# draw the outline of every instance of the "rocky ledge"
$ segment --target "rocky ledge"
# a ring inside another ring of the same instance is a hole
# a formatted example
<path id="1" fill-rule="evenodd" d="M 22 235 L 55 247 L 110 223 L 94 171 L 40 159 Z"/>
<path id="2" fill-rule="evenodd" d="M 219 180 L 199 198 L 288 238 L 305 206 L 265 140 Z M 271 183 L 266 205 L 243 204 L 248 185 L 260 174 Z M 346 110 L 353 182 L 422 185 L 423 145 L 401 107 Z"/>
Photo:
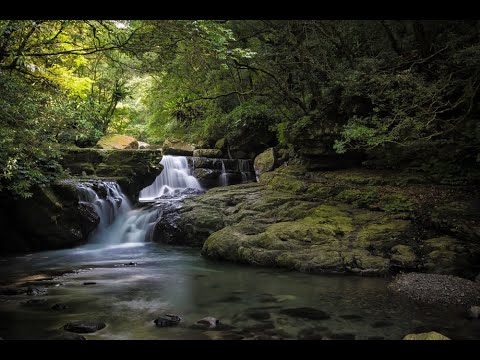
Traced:
<path id="1" fill-rule="evenodd" d="M 416 271 L 458 275 L 472 278 L 479 273 L 480 246 L 478 241 L 480 233 L 480 211 L 473 200 L 476 195 L 471 190 L 430 186 L 422 178 L 360 170 L 345 170 L 325 172 L 308 172 L 303 166 L 285 165 L 261 175 L 260 182 L 212 189 L 200 196 L 187 199 L 181 208 L 174 211 L 160 221 L 155 230 L 155 241 L 202 247 L 202 254 L 211 258 L 264 266 L 280 267 L 307 272 L 349 273 L 383 275 L 406 271 Z"/>

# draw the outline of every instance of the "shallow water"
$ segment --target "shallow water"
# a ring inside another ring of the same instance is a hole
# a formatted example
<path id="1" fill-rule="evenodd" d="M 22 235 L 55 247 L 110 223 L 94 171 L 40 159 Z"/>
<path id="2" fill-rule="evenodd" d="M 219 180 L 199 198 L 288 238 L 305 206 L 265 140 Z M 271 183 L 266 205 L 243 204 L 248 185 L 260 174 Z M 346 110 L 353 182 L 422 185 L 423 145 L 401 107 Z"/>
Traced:
<path id="1" fill-rule="evenodd" d="M 364 339 L 380 337 L 387 339 L 399 339 L 413 331 L 437 330 L 454 339 L 480 339 L 480 323 L 465 319 L 462 309 L 424 307 L 397 297 L 386 291 L 388 279 L 353 276 L 316 275 L 216 262 L 201 257 L 198 249 L 167 246 L 153 243 L 128 243 L 100 249 L 88 246 L 72 249 L 35 253 L 22 256 L 0 258 L 0 278 L 3 284 L 13 282 L 48 288 L 47 296 L 0 295 L 0 337 L 7 339 L 46 339 L 62 333 L 62 326 L 72 320 L 94 319 L 104 321 L 108 327 L 93 334 L 84 334 L 87 339 L 190 339 L 233 338 L 247 328 L 241 335 L 247 338 L 280 338 L 284 339 L 334 337 Z M 325 311 L 331 318 L 322 320 L 312 320 L 292 317 L 281 313 L 282 308 L 310 307 Z M 187 328 L 196 321 L 208 315 L 236 328 L 232 331 L 204 331 Z M 177 314 L 183 319 L 177 327 L 157 328 L 152 320 L 165 313 Z M 70 307 L 62 312 L 49 309 L 54 303 L 65 303 Z M 54 279 L 37 280 L 27 277 L 43 274 Z M 28 299 L 46 299 L 37 304 L 24 304 Z M 82 285 L 88 281 L 94 281 L 96 285 Z M 124 266 L 133 261 L 137 266 Z"/>

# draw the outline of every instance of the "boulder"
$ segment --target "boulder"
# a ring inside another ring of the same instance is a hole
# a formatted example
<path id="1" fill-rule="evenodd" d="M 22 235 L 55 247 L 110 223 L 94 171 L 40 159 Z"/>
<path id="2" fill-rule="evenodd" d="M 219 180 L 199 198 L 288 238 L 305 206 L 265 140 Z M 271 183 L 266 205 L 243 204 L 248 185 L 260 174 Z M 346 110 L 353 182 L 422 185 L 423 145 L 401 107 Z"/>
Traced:
<path id="1" fill-rule="evenodd" d="M 179 140 L 173 139 L 168 139 L 164 141 L 162 150 L 164 155 L 173 155 L 188 156 L 192 156 L 195 149 L 195 145 L 187 143 Z"/>
<path id="2" fill-rule="evenodd" d="M 271 171 L 275 168 L 277 159 L 276 158 L 276 154 L 273 148 L 270 148 L 265 151 L 257 156 L 254 161 L 254 167 L 256 175 L 259 176 L 265 172 Z"/>
<path id="3" fill-rule="evenodd" d="M 425 333 L 409 334 L 404 337 L 403 340 L 452 340 L 447 337 L 437 332 L 432 331 L 432 332 Z"/>
<path id="4" fill-rule="evenodd" d="M 112 150 L 113 149 L 119 150 L 124 149 L 138 149 L 139 145 L 138 141 L 134 138 L 130 136 L 122 135 L 105 135 L 97 142 L 96 147 L 102 149 Z"/>
<path id="5" fill-rule="evenodd" d="M 191 326 L 190 327 L 190 328 L 204 330 L 216 328 L 219 323 L 219 320 L 213 317 L 206 317 L 202 319 L 201 319 Z"/>
<path id="6" fill-rule="evenodd" d="M 182 319 L 178 316 L 173 314 L 165 314 L 154 320 L 155 325 L 158 327 L 166 327 L 178 325 Z"/>
<path id="7" fill-rule="evenodd" d="M 193 151 L 193 156 L 196 157 L 219 158 L 223 157 L 221 156 L 223 155 L 221 150 L 217 149 L 196 149 L 194 150 Z"/>
<path id="8" fill-rule="evenodd" d="M 92 321 L 88 320 L 84 321 L 79 320 L 77 321 L 72 321 L 63 326 L 64 330 L 71 332 L 78 333 L 92 333 L 102 329 L 106 327 L 106 324 L 102 322 L 98 321 Z"/>

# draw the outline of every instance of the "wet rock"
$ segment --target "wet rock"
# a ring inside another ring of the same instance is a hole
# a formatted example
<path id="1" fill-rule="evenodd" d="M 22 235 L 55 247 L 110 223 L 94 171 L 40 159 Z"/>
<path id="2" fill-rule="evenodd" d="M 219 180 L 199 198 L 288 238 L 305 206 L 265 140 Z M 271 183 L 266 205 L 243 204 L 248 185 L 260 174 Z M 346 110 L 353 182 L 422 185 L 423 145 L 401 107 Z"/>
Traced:
<path id="1" fill-rule="evenodd" d="M 382 336 L 371 336 L 366 339 L 368 340 L 382 340 L 386 339 Z"/>
<path id="2" fill-rule="evenodd" d="M 476 276 L 475 280 L 476 282 L 480 282 L 480 273 Z"/>
<path id="3" fill-rule="evenodd" d="M 355 334 L 349 333 L 332 333 L 325 336 L 324 336 L 323 340 L 355 340 L 356 336 Z"/>
<path id="4" fill-rule="evenodd" d="M 52 338 L 52 340 L 86 340 L 86 338 L 84 336 L 74 333 L 67 332 Z"/>
<path id="5" fill-rule="evenodd" d="M 372 322 L 371 327 L 376 328 L 388 327 L 394 325 L 392 322 L 386 321 L 377 321 L 373 323 Z"/>
<path id="6" fill-rule="evenodd" d="M 4 287 L 0 288 L 0 295 L 9 295 L 7 296 L 15 295 L 19 295 L 24 293 L 28 291 L 27 290 L 26 288 L 8 287 Z"/>
<path id="7" fill-rule="evenodd" d="M 92 333 L 102 329 L 106 327 L 106 324 L 102 322 L 98 321 L 82 320 L 77 320 L 67 323 L 63 328 L 67 331 L 77 333 Z"/>
<path id="8" fill-rule="evenodd" d="M 319 326 L 321 327 L 306 328 L 299 331 L 297 335 L 297 338 L 303 340 L 322 340 L 325 335 L 330 330 L 326 327 Z"/>
<path id="9" fill-rule="evenodd" d="M 239 297 L 234 295 L 231 295 L 227 296 L 216 301 L 222 303 L 240 302 L 242 301 L 242 298 Z"/>
<path id="10" fill-rule="evenodd" d="M 468 317 L 471 319 L 479 319 L 480 317 L 480 306 L 471 306 L 468 310 Z"/>
<path id="11" fill-rule="evenodd" d="M 48 290 L 44 288 L 31 288 L 31 287 L 27 289 L 27 295 L 36 296 L 43 296 L 48 294 Z"/>
<path id="12" fill-rule="evenodd" d="M 253 332 L 251 333 L 259 332 L 263 332 L 267 330 L 275 329 L 275 326 L 273 322 L 271 321 L 263 321 L 265 322 L 258 323 L 252 326 L 246 327 L 243 330 L 243 331 L 248 332 Z"/>
<path id="13" fill-rule="evenodd" d="M 22 302 L 22 304 L 27 305 L 33 305 L 33 306 L 37 305 L 41 305 L 45 304 L 47 300 L 45 299 L 31 299 L 24 302 Z"/>
<path id="14" fill-rule="evenodd" d="M 189 328 L 204 330 L 205 329 L 211 329 L 216 328 L 219 323 L 219 320 L 213 317 L 206 317 L 198 321 Z"/>
<path id="15" fill-rule="evenodd" d="M 409 334 L 404 337 L 403 340 L 452 340 L 447 337 L 439 333 L 433 331 L 431 332 L 425 333 Z"/>
<path id="16" fill-rule="evenodd" d="M 51 308 L 52 310 L 59 311 L 67 309 L 69 307 L 65 304 L 61 303 L 58 303 L 54 304 Z"/>
<path id="17" fill-rule="evenodd" d="M 269 294 L 261 294 L 257 297 L 259 297 L 259 302 L 263 303 L 276 302 L 277 302 L 277 300 L 273 295 Z"/>
<path id="18" fill-rule="evenodd" d="M 135 262 L 130 262 L 124 265 L 128 266 L 137 266 L 137 263 Z"/>
<path id="19" fill-rule="evenodd" d="M 84 282 L 83 285 L 95 285 L 98 283 L 94 282 Z"/>
<path id="20" fill-rule="evenodd" d="M 154 324 L 155 323 L 157 327 L 165 327 L 174 326 L 178 324 L 181 320 L 182 319 L 178 316 L 173 314 L 165 314 L 154 320 Z"/>
<path id="21" fill-rule="evenodd" d="M 293 295 L 276 295 L 274 297 L 277 303 L 278 302 L 283 302 L 295 300 L 297 297 Z"/>
<path id="22" fill-rule="evenodd" d="M 251 309 L 246 312 L 247 317 L 248 317 L 254 320 L 261 321 L 270 319 L 271 315 L 266 311 L 264 311 L 252 310 Z"/>
<path id="23" fill-rule="evenodd" d="M 306 307 L 300 307 L 298 308 L 294 308 L 284 309 L 279 312 L 282 314 L 287 315 L 293 317 L 308 319 L 313 320 L 320 320 L 329 319 L 330 317 L 328 314 L 321 310 L 319 310 L 314 308 Z"/>
<path id="24" fill-rule="evenodd" d="M 363 318 L 362 316 L 354 314 L 347 314 L 345 315 L 340 315 L 339 317 L 344 319 L 347 320 L 362 320 Z"/>

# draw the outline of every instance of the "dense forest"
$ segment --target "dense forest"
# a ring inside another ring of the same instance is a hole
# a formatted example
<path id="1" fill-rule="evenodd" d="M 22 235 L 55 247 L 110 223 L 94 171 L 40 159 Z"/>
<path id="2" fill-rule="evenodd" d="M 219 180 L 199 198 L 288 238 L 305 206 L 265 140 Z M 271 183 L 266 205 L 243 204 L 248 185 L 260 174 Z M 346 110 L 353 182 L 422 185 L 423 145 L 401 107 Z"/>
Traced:
<path id="1" fill-rule="evenodd" d="M 161 143 L 168 138 L 177 138 L 212 148 L 218 140 L 223 141 L 230 152 L 257 153 L 276 145 L 291 156 L 313 157 L 322 153 L 364 151 L 371 155 L 370 166 L 391 167 L 408 164 L 415 171 L 429 172 L 438 181 L 448 183 L 478 178 L 480 132 L 478 120 L 479 58 L 479 25 L 477 21 L 278 21 L 268 20 L 200 21 L 148 20 L 140 21 L 40 20 L 36 21 L 2 20 L 0 24 L 0 88 L 1 140 L 0 157 L 2 190 L 28 197 L 32 185 L 47 183 L 60 174 L 58 145 L 93 146 L 102 135 L 109 133 L 129 134 L 149 143 Z"/>
<path id="2" fill-rule="evenodd" d="M 79 340 L 113 339 L 336 340 L 419 340 L 480 339 L 480 20 L 44 20 L 0 20 L 0 339 L 46 339 Z"/>

